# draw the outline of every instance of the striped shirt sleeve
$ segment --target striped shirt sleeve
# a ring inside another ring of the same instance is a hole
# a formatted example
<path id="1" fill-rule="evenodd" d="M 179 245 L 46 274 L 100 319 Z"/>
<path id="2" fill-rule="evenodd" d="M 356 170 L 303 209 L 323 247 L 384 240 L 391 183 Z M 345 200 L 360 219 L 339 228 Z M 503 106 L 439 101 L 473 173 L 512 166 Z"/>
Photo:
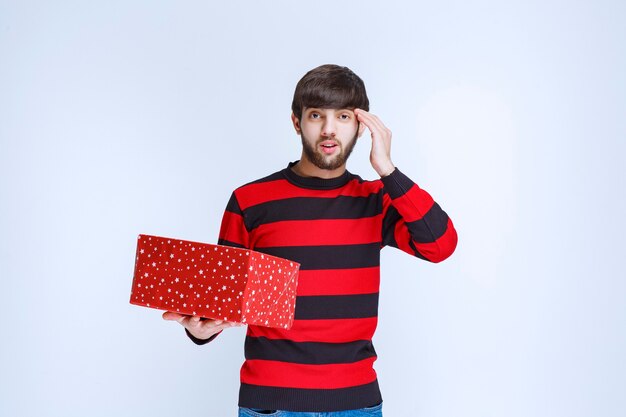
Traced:
<path id="1" fill-rule="evenodd" d="M 431 262 L 441 262 L 450 256 L 455 250 L 458 238 L 456 231 L 450 218 L 426 191 L 417 186 L 413 181 L 396 168 L 391 174 L 381 179 L 384 187 L 384 198 L 383 245 L 392 246 L 412 255 Z"/>

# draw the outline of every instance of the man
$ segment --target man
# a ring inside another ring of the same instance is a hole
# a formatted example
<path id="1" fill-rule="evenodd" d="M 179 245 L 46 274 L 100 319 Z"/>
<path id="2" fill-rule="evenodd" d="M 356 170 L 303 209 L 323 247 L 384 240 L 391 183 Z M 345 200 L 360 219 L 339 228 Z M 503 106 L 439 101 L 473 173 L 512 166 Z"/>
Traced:
<path id="1" fill-rule="evenodd" d="M 276 415 L 285 416 L 312 416 L 324 411 L 334 416 L 382 416 L 382 400 L 373 366 L 376 356 L 371 340 L 377 323 L 379 280 L 379 254 L 382 247 L 390 245 L 426 261 L 439 262 L 450 256 L 456 247 L 457 235 L 450 219 L 428 194 L 395 167 L 390 158 L 391 133 L 377 117 L 369 112 L 369 103 L 363 81 L 348 68 L 331 65 L 323 65 L 308 72 L 297 84 L 292 105 L 292 123 L 302 142 L 302 157 L 284 169 L 266 177 L 238 188 L 233 192 L 222 221 L 219 244 L 248 248 L 293 260 L 301 264 L 297 294 L 294 325 L 289 331 L 249 325 L 245 343 L 245 361 L 241 369 L 240 416 Z M 224 329 L 237 324 L 166 312 L 163 318 L 180 322 L 192 340 L 199 345 L 211 341 Z M 382 179 L 375 181 L 365 181 L 346 170 L 346 162 L 355 144 L 366 128 L 371 134 L 370 163 Z"/>

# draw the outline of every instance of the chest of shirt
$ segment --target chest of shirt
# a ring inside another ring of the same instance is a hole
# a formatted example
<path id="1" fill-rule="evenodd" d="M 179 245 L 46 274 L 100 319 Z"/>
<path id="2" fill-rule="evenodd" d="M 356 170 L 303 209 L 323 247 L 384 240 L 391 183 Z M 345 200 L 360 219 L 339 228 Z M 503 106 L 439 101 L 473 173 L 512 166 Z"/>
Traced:
<path id="1" fill-rule="evenodd" d="M 244 221 L 249 232 L 251 247 L 304 246 L 354 245 L 378 242 L 381 238 L 382 218 L 382 198 L 376 194 L 365 197 L 340 196 L 332 198 L 292 198 L 273 201 L 250 207 L 244 212 Z"/>

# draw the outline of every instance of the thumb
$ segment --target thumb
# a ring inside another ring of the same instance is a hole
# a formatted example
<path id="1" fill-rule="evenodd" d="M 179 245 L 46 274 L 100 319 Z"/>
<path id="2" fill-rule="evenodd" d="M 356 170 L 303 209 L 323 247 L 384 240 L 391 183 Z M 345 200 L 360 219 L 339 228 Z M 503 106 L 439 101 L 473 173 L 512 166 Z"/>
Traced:
<path id="1" fill-rule="evenodd" d="M 176 313 L 168 311 L 167 311 L 162 314 L 162 318 L 165 320 L 175 321 L 179 321 L 182 316 Z"/>

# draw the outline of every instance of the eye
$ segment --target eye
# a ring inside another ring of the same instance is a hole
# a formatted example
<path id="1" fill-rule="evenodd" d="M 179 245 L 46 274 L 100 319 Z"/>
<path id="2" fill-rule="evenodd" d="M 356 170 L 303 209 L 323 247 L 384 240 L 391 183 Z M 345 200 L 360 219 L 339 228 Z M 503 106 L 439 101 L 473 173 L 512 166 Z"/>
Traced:
<path id="1" fill-rule="evenodd" d="M 339 118 L 342 120 L 349 120 L 351 118 L 349 114 L 345 113 L 344 113 L 339 116 Z"/>
<path id="2" fill-rule="evenodd" d="M 317 119 L 321 118 L 321 115 L 320 114 L 316 112 L 311 112 L 313 113 L 310 113 L 309 117 L 312 119 Z"/>

